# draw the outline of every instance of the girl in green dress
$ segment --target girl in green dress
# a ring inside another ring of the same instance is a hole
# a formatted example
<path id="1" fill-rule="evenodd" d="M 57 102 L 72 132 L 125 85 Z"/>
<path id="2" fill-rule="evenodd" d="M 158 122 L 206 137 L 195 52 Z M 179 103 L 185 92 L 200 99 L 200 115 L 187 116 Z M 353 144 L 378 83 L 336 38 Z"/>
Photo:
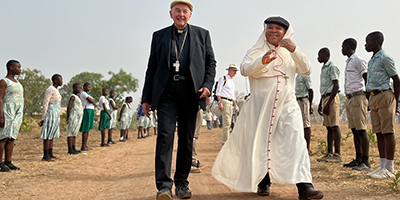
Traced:
<path id="1" fill-rule="evenodd" d="M 53 155 L 53 139 L 59 138 L 60 115 L 61 101 L 62 97 L 59 92 L 57 88 L 63 84 L 62 76 L 58 74 L 54 74 L 51 79 L 52 79 L 53 85 L 48 88 L 45 93 L 45 98 L 43 103 L 43 107 L 42 120 L 39 124 L 42 128 L 41 135 L 40 133 L 40 138 L 43 139 L 44 153 L 44 157 L 43 155 L 42 161 L 54 161 L 59 159 Z"/>
<path id="2" fill-rule="evenodd" d="M 82 87 L 80 83 L 74 83 L 73 86 L 73 94 L 71 94 L 67 108 L 67 138 L 68 150 L 68 154 L 79 154 L 81 151 L 76 150 L 75 144 L 76 142 L 76 137 L 79 131 L 80 126 L 82 122 L 83 113 L 83 109 L 82 102 L 79 96 L 78 96 L 81 91 L 82 91 Z"/>
<path id="3" fill-rule="evenodd" d="M 23 96 L 23 88 L 21 84 L 15 79 L 15 75 L 19 75 L 21 72 L 21 66 L 19 62 L 15 60 L 11 60 L 6 63 L 7 70 L 7 74 L 5 78 L 0 80 L 0 172 L 8 172 L 11 170 L 19 170 L 20 168 L 13 165 L 11 161 L 14 145 L 14 140 L 17 139 L 18 133 L 22 122 L 23 116 L 24 99 Z M 4 152 L 5 154 L 4 162 L 2 162 L 3 154 Z"/>

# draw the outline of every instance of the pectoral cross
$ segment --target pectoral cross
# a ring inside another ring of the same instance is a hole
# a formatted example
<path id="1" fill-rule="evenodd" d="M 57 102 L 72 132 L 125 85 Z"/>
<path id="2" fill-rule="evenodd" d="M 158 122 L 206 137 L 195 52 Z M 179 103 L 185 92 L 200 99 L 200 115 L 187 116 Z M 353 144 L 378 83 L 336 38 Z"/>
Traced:
<path id="1" fill-rule="evenodd" d="M 285 75 L 281 76 L 285 79 L 285 85 L 287 85 L 287 81 L 289 77 L 290 76 Z"/>
<path id="2" fill-rule="evenodd" d="M 179 70 L 180 64 L 178 60 L 174 63 L 173 64 L 174 68 L 175 66 L 175 72 L 179 72 Z"/>

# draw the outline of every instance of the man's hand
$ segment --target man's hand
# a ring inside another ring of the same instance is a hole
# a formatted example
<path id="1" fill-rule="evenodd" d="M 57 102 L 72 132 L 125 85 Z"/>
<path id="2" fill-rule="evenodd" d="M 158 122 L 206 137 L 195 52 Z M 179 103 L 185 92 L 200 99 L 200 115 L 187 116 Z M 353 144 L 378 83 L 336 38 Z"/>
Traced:
<path id="1" fill-rule="evenodd" d="M 326 107 L 323 108 L 323 114 L 328 115 L 330 114 L 330 105 L 328 104 L 324 106 Z"/>
<path id="2" fill-rule="evenodd" d="M 224 107 L 222 103 L 223 102 L 219 102 L 219 109 L 222 113 Z"/>
<path id="3" fill-rule="evenodd" d="M 313 114 L 314 112 L 312 107 L 310 107 L 310 114 Z"/>
<path id="4" fill-rule="evenodd" d="M 278 43 L 279 45 L 280 46 L 285 48 L 292 53 L 294 52 L 296 48 L 296 44 L 290 39 L 283 39 Z"/>
<path id="5" fill-rule="evenodd" d="M 238 106 L 235 106 L 235 113 L 238 113 L 239 111 L 239 110 Z"/>
<path id="6" fill-rule="evenodd" d="M 210 96 L 211 93 L 210 92 L 208 89 L 209 88 L 204 87 L 200 89 L 197 91 L 201 93 L 201 94 L 199 98 L 202 99 L 200 98 L 204 98 Z"/>
<path id="7" fill-rule="evenodd" d="M 268 64 L 277 58 L 276 53 L 275 56 L 271 57 L 270 57 L 272 53 L 273 53 L 277 50 L 273 49 L 269 51 L 262 57 L 262 64 L 264 65 Z"/>
<path id="8" fill-rule="evenodd" d="M 150 112 L 150 104 L 146 102 L 144 102 L 142 106 L 143 112 L 147 117 L 150 117 L 149 110 Z"/>

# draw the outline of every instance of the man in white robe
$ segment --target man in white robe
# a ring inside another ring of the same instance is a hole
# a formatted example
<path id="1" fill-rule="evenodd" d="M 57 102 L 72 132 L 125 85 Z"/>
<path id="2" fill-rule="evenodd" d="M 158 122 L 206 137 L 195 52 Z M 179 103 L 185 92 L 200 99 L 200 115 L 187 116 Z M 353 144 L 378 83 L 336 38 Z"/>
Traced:
<path id="1" fill-rule="evenodd" d="M 293 30 L 288 21 L 280 17 L 270 17 L 264 21 L 264 30 L 257 42 L 247 53 L 241 65 L 241 75 L 249 77 L 251 95 L 244 104 L 233 133 L 221 150 L 214 164 L 211 174 L 219 181 L 236 190 L 247 192 L 256 192 L 260 195 L 265 196 L 269 195 L 270 175 L 272 182 L 280 184 L 297 184 L 300 199 L 323 199 L 323 193 L 314 189 L 311 183 L 310 163 L 303 130 L 302 116 L 294 92 L 294 82 L 296 73 L 307 75 L 311 74 L 311 64 L 301 51 L 290 38 L 293 34 Z"/>

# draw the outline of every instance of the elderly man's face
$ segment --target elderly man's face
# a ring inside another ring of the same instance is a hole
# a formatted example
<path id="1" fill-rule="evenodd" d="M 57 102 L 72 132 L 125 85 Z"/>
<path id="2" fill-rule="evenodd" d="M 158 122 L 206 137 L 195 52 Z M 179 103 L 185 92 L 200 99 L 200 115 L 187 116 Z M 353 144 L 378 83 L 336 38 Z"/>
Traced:
<path id="1" fill-rule="evenodd" d="M 228 71 L 228 75 L 232 78 L 236 75 L 237 71 L 238 70 L 230 69 Z"/>
<path id="2" fill-rule="evenodd" d="M 192 13 L 188 5 L 181 3 L 177 3 L 170 11 L 170 16 L 173 20 L 175 25 L 178 29 L 184 29 L 191 17 Z"/>
<path id="3" fill-rule="evenodd" d="M 266 38 L 269 43 L 274 45 L 277 46 L 278 44 L 283 38 L 286 32 L 285 28 L 282 26 L 278 24 L 272 23 L 268 24 L 267 23 Z"/>

